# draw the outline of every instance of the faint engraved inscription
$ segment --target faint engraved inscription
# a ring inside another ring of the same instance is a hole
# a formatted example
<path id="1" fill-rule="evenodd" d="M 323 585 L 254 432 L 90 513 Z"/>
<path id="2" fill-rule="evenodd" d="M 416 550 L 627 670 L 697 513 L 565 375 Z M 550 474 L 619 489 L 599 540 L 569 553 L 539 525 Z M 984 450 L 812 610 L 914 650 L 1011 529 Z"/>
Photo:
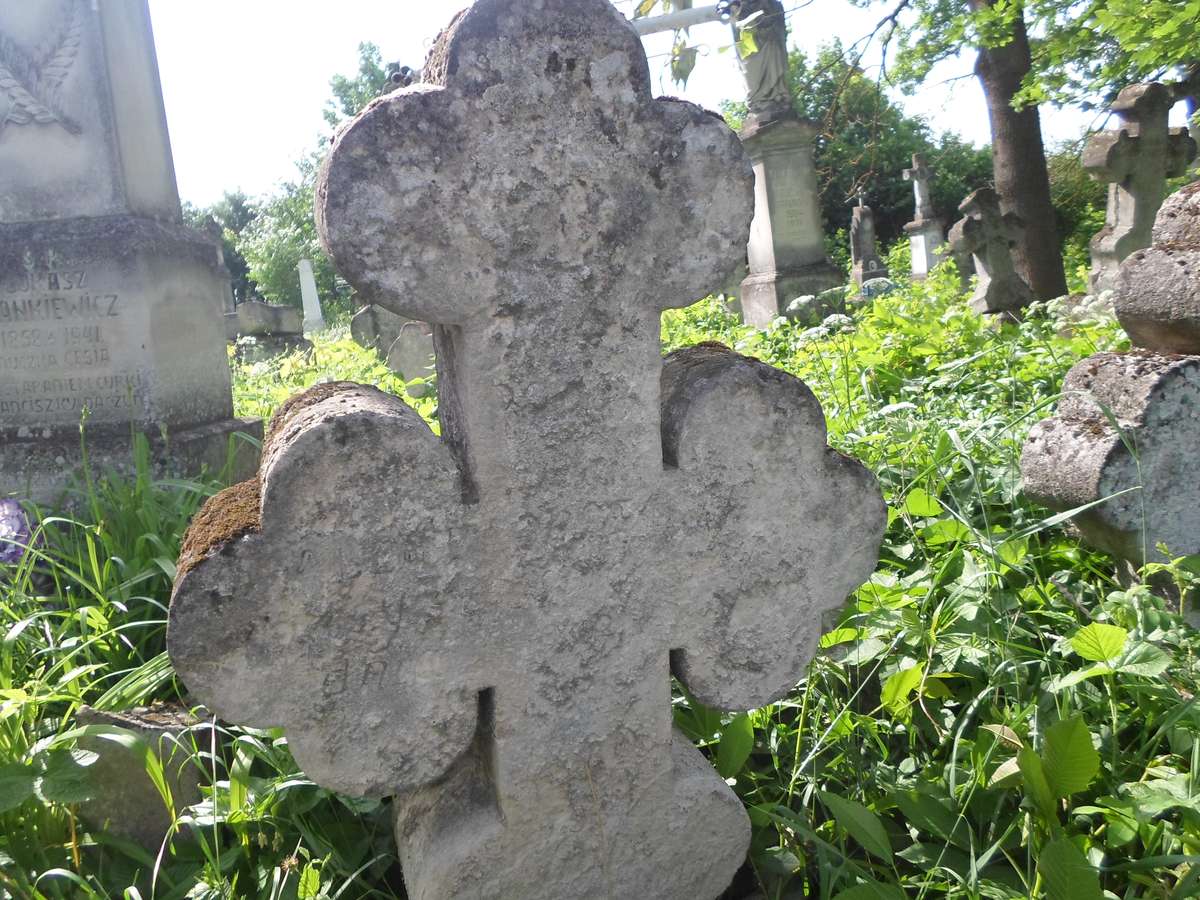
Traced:
<path id="1" fill-rule="evenodd" d="M 0 136 L 7 125 L 58 125 L 73 134 L 80 134 L 81 128 L 62 111 L 61 90 L 78 57 L 82 40 L 82 21 L 79 4 L 74 0 L 65 0 L 49 34 L 37 47 L 30 49 L 23 48 L 7 35 L 0 33 L 0 93 L 7 101 L 7 109 L 0 121 Z"/>

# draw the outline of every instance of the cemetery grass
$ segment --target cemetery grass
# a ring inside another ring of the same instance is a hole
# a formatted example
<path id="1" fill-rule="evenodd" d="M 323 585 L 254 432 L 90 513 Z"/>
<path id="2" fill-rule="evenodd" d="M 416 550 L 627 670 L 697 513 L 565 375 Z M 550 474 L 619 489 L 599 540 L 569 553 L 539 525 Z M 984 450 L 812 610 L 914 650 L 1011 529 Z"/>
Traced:
<path id="1" fill-rule="evenodd" d="M 1100 316 L 1066 327 L 1060 310 L 1040 309 L 1022 325 L 989 323 L 968 312 L 953 270 L 942 268 L 930 279 L 812 329 L 783 323 L 763 333 L 742 327 L 716 299 L 664 315 L 664 349 L 714 339 L 803 377 L 824 404 L 833 446 L 862 460 L 879 477 L 889 504 L 889 526 L 878 570 L 826 632 L 820 655 L 790 697 L 765 709 L 730 715 L 703 709 L 677 687 L 674 716 L 747 805 L 754 827 L 751 859 L 728 897 L 929 898 L 1182 898 L 1200 895 L 1200 718 L 1193 699 L 1200 688 L 1200 639 L 1168 605 L 1142 588 L 1121 589 L 1108 559 L 1079 545 L 1058 517 L 1026 503 L 1019 494 L 1019 449 L 1031 424 L 1049 413 L 1069 365 L 1095 351 L 1123 347 L 1116 324 Z M 154 482 L 143 465 L 135 479 L 97 475 L 71 519 L 41 511 L 41 541 L 0 579 L 5 621 L 0 653 L 0 897 L 403 897 L 384 802 L 340 798 L 298 774 L 281 733 L 229 727 L 216 749 L 196 739 L 188 754 L 213 786 L 198 806 L 173 809 L 177 832 L 153 854 L 78 820 L 77 805 L 89 796 L 91 755 L 75 748 L 77 706 L 118 709 L 179 696 L 164 650 L 165 612 L 181 531 L 216 482 Z M 343 326 L 318 338 L 316 355 L 234 368 L 238 414 L 266 416 L 291 393 L 328 377 L 364 381 L 407 396 L 411 392 L 372 355 L 351 343 Z M 1160 575 L 1189 588 L 1193 561 L 1183 559 Z M 432 423 L 436 402 L 408 398 Z"/>

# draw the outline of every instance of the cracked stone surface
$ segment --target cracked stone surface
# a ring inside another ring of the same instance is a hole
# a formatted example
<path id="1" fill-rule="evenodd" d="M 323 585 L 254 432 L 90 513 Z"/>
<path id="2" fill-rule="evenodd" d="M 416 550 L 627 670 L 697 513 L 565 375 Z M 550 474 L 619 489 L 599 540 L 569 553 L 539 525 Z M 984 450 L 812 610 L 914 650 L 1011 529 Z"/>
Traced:
<path id="1" fill-rule="evenodd" d="M 671 674 L 706 704 L 735 711 L 780 698 L 803 674 L 828 613 L 873 572 L 886 517 L 879 486 L 864 467 L 828 448 L 823 414 L 813 394 L 796 378 L 711 343 L 660 357 L 660 311 L 690 304 L 740 265 L 752 210 L 752 171 L 738 141 L 717 116 L 681 101 L 653 99 L 641 43 L 607 0 L 483 0 L 454 20 L 432 50 L 424 84 L 379 99 L 338 135 L 318 185 L 318 227 L 341 274 L 392 312 L 435 324 L 441 438 L 399 399 L 360 384 L 321 385 L 287 403 L 270 427 L 259 477 L 210 500 L 188 532 L 170 613 L 168 648 L 187 689 L 224 719 L 285 729 L 299 765 L 317 782 L 354 795 L 395 795 L 397 843 L 412 898 L 715 898 L 728 883 L 748 848 L 749 820 L 733 792 L 671 723 Z"/>

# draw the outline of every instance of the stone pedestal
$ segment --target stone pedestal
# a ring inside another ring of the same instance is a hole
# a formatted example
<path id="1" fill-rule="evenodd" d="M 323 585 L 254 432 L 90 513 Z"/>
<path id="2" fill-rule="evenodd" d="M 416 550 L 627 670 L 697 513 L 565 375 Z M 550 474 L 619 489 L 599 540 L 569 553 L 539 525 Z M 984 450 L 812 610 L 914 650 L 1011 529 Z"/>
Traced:
<path id="1" fill-rule="evenodd" d="M 307 333 L 325 330 L 326 325 L 320 303 L 319 294 L 311 261 L 306 259 L 300 259 L 297 269 L 300 281 L 304 314 L 303 331 Z"/>
<path id="2" fill-rule="evenodd" d="M 945 242 L 942 222 L 938 220 L 915 220 L 905 225 L 904 229 L 909 238 L 911 255 L 911 277 L 916 281 L 924 280 L 928 274 L 943 257 L 937 252 Z"/>
<path id="3" fill-rule="evenodd" d="M 786 311 L 790 302 L 798 297 L 817 294 L 845 283 L 845 274 L 834 265 L 825 252 L 812 145 L 816 127 L 810 122 L 790 117 L 763 125 L 749 124 L 741 137 L 755 172 L 755 209 L 748 247 L 749 275 L 741 284 L 742 317 L 748 323 L 762 328 Z"/>
<path id="4" fill-rule="evenodd" d="M 54 500 L 79 463 L 81 423 L 92 460 L 127 464 L 131 427 L 152 436 L 160 470 L 195 475 L 197 462 L 224 459 L 231 432 L 262 433 L 259 422 L 235 420 L 221 318 L 229 281 L 218 242 L 182 224 L 146 0 L 65 0 L 53 4 L 0 0 L 0 64 L 10 77 L 0 82 L 0 381 L 0 495 L 14 491 L 44 501 Z M 241 470 L 253 470 L 253 454 L 246 455 Z"/>
<path id="5" fill-rule="evenodd" d="M 93 467 L 130 468 L 131 426 L 152 437 L 159 471 L 194 476 L 202 463 L 215 471 L 223 465 L 233 432 L 262 436 L 260 421 L 234 419 L 221 311 L 226 276 L 211 242 L 181 225 L 128 216 L 0 225 L 0 494 L 13 493 L 51 502 L 66 484 L 81 457 L 81 422 Z M 235 476 L 254 470 L 255 460 L 250 443 L 236 442 L 240 450 Z"/>

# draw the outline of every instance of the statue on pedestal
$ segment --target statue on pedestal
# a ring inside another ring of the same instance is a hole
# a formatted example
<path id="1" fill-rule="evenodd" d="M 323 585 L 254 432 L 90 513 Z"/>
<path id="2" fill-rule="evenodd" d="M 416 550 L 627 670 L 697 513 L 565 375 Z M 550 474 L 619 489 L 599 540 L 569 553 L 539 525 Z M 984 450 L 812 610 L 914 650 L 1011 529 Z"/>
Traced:
<path id="1" fill-rule="evenodd" d="M 743 0 L 733 8 L 733 24 L 736 51 L 747 84 L 749 114 L 754 123 L 761 125 L 783 118 L 795 116 L 788 75 L 787 29 L 784 10 L 780 0 Z M 754 51 L 742 55 L 746 44 L 743 38 L 743 31 L 752 34 Z"/>

